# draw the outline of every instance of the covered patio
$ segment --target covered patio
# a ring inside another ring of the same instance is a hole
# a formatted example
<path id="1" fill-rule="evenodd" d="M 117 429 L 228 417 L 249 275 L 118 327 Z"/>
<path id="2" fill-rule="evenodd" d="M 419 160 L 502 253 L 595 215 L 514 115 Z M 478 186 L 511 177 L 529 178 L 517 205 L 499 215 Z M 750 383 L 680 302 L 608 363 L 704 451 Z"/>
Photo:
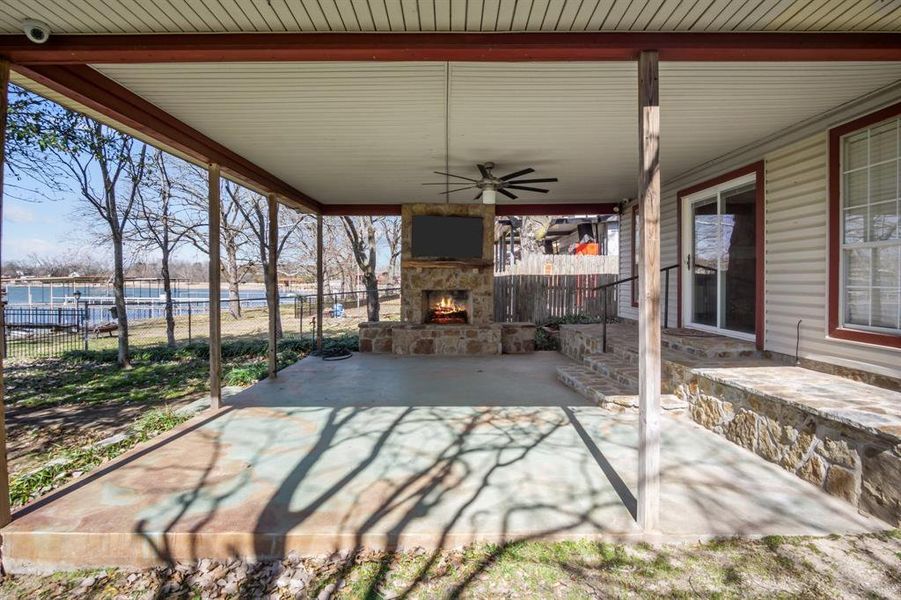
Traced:
<path id="1" fill-rule="evenodd" d="M 131 564 L 227 555 L 269 557 L 287 552 L 499 541 L 516 538 L 593 537 L 680 541 L 721 535 L 814 534 L 868 531 L 886 526 L 749 452 L 661 409 L 661 326 L 678 305 L 659 273 L 683 264 L 677 191 L 730 164 L 795 143 L 867 111 L 883 110 L 901 96 L 901 49 L 896 2 L 851 13 L 836 2 L 831 17 L 765 0 L 752 8 L 723 2 L 686 11 L 679 2 L 611 2 L 601 21 L 575 3 L 521 2 L 486 21 L 488 2 L 462 16 L 448 3 L 432 3 L 432 22 L 406 2 L 365 2 L 370 22 L 352 24 L 347 3 L 299 2 L 309 24 L 289 9 L 260 8 L 252 21 L 237 5 L 199 16 L 187 1 L 170 0 L 179 15 L 156 27 L 135 3 L 107 23 L 95 10 L 47 11 L 56 33 L 38 45 L 17 33 L 26 14 L 18 7 L 0 15 L 0 117 L 10 81 L 205 167 L 209 175 L 210 311 L 220 314 L 220 178 L 229 178 L 268 196 L 270 248 L 276 248 L 278 203 L 316 216 L 318 296 L 322 298 L 322 219 L 331 216 L 453 212 L 463 207 L 490 224 L 496 216 L 618 214 L 630 221 L 632 301 L 619 297 L 637 323 L 637 347 L 624 358 L 636 372 L 636 412 L 610 413 L 559 385 L 555 374 L 566 358 L 551 354 L 443 358 L 361 355 L 337 364 L 309 358 L 277 374 L 276 329 L 270 322 L 270 379 L 222 402 L 219 317 L 210 317 L 210 415 L 11 516 L 5 502 L 7 475 L 0 459 L 0 511 L 6 568 Z M 758 185 L 757 226 L 747 237 L 744 258 L 760 284 L 743 295 L 757 298 L 757 349 L 764 351 L 764 279 L 817 281 L 820 272 L 765 277 L 765 168 L 761 161 L 748 176 Z M 789 206 L 780 230 L 822 239 L 825 217 L 810 217 Z M 499 173 L 536 175 L 552 189 L 510 192 L 484 165 L 496 163 Z M 439 257 L 459 271 L 492 273 L 491 241 L 470 263 Z M 797 187 L 801 197 L 819 196 L 792 164 L 772 188 Z M 414 259 L 406 245 L 401 265 L 445 275 L 449 265 Z M 491 303 L 490 286 L 480 279 L 473 313 Z M 826 259 L 787 248 L 783 265 L 804 256 L 819 269 Z M 777 335 L 788 340 L 795 324 L 776 323 Z M 892 377 L 897 371 L 890 357 L 878 366 Z M 407 318 L 402 328 L 419 329 L 423 320 Z M 500 351 L 500 331 L 484 343 Z M 276 280 L 273 249 L 266 278 Z M 498 328 L 486 315 L 483 330 Z"/>
<path id="2" fill-rule="evenodd" d="M 666 415 L 662 419 L 661 523 L 658 532 L 644 533 L 635 522 L 638 431 L 635 412 L 615 413 L 592 405 L 556 382 L 555 369 L 569 361 L 555 352 L 487 358 L 396 357 L 364 354 L 336 363 L 309 358 L 229 399 L 229 407 L 149 445 L 19 512 L 14 522 L 4 530 L 4 563 L 13 570 L 110 565 L 143 565 L 208 557 L 280 557 L 288 552 L 317 553 L 379 548 L 454 547 L 475 541 L 501 543 L 522 539 L 586 539 L 679 542 L 722 536 L 807 535 L 876 531 L 886 527 L 881 521 L 860 515 L 850 506 L 684 418 Z"/>

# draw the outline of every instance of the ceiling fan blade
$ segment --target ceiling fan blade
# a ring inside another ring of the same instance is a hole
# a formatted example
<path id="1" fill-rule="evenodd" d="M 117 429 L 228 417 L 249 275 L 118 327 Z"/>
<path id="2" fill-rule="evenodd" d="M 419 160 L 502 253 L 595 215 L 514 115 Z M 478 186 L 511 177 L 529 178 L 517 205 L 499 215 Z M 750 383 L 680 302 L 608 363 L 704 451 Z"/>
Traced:
<path id="1" fill-rule="evenodd" d="M 466 186 L 468 187 L 464 187 L 446 191 L 444 192 L 440 192 L 440 195 L 445 195 L 459 191 L 475 188 L 477 186 Z"/>
<path id="2" fill-rule="evenodd" d="M 533 168 L 527 168 L 522 170 L 509 174 L 500 178 L 503 181 L 508 181 L 517 177 L 531 173 L 535 171 Z"/>
<path id="3" fill-rule="evenodd" d="M 542 193 L 546 193 L 550 190 L 540 188 L 536 188 L 527 186 L 511 185 L 507 185 L 506 188 L 509 189 L 515 189 Z"/>
<path id="4" fill-rule="evenodd" d="M 480 199 L 482 195 L 482 191 L 480 189 L 480 192 L 475 196 L 473 200 L 475 201 Z"/>
<path id="5" fill-rule="evenodd" d="M 423 183 L 420 185 L 438 185 L 442 186 L 449 185 L 465 185 L 465 182 L 450 182 L 449 184 L 446 182 L 429 182 L 427 183 Z"/>
<path id="6" fill-rule="evenodd" d="M 510 181 L 507 183 L 512 184 L 539 183 L 557 182 L 558 178 L 539 178 L 537 179 L 527 179 L 514 181 Z"/>
<path id="7" fill-rule="evenodd" d="M 487 169 L 484 164 L 477 164 L 477 166 L 483 178 L 487 178 L 489 177 L 489 173 Z"/>
<path id="8" fill-rule="evenodd" d="M 517 199 L 517 196 L 509 192 L 506 189 L 500 188 L 497 191 L 514 200 Z"/>
<path id="9" fill-rule="evenodd" d="M 479 180 L 469 178 L 467 177 L 456 175 L 448 173 L 435 171 L 434 173 L 447 176 L 454 177 L 462 179 L 476 183 Z"/>

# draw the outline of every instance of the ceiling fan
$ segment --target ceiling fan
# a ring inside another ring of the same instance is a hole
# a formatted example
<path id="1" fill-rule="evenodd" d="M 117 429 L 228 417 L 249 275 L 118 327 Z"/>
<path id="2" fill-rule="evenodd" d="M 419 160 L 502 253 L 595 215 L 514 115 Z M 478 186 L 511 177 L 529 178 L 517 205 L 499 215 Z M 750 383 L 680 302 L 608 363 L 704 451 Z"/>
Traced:
<path id="1" fill-rule="evenodd" d="M 455 192 L 476 188 L 480 190 L 473 200 L 481 198 L 484 204 L 494 204 L 496 199 L 497 191 L 513 200 L 519 197 L 508 190 L 517 190 L 544 193 L 548 193 L 548 189 L 533 187 L 524 184 L 546 183 L 557 182 L 558 178 L 517 179 L 536 171 L 532 168 L 527 168 L 499 177 L 494 175 L 492 171 L 495 167 L 494 162 L 488 162 L 476 165 L 481 175 L 480 180 L 444 172 L 434 171 L 437 174 L 464 180 L 453 185 L 463 186 L 440 193 L 445 196 Z M 447 185 L 445 181 L 441 183 L 425 183 L 422 185 Z"/>

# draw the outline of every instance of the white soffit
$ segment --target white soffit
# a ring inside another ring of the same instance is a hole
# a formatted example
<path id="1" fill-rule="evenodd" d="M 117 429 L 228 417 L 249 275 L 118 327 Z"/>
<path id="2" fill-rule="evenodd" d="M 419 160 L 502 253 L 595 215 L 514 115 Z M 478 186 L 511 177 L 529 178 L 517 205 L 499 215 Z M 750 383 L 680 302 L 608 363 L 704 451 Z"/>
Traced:
<path id="1" fill-rule="evenodd" d="M 901 30 L 901 0 L 589 0 L 185 0 L 4 0 L 0 5 L 0 33 L 21 33 L 21 21 L 27 17 L 45 20 L 57 33 L 116 33 L 358 31 L 652 31 L 892 31 Z"/>
<path id="2" fill-rule="evenodd" d="M 495 161 L 501 174 L 531 165 L 538 171 L 534 177 L 553 176 L 560 178 L 548 195 L 524 192 L 518 202 L 604 202 L 634 196 L 637 176 L 636 66 L 628 62 L 580 63 L 279 63 L 98 65 L 94 68 L 323 203 L 395 203 L 444 200 L 439 186 L 421 186 L 425 181 L 443 181 L 431 172 L 444 169 L 446 153 L 451 172 L 474 176 L 476 162 Z M 901 63 L 661 63 L 661 167 L 665 179 L 901 79 Z M 451 196 L 456 201 L 471 201 L 475 194 L 470 189 Z"/>

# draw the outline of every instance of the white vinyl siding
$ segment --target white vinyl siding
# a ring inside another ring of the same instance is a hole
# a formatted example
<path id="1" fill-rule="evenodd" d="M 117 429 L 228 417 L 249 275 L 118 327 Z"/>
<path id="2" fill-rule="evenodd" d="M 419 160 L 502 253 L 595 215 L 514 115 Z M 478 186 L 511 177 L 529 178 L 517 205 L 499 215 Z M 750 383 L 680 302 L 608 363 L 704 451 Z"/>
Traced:
<path id="1" fill-rule="evenodd" d="M 677 230 L 678 222 L 676 204 L 676 189 L 667 189 L 664 185 L 661 201 L 661 268 L 677 264 Z M 632 258 L 632 203 L 623 212 L 620 230 L 620 279 L 628 278 L 633 275 Z M 677 269 L 669 270 L 669 327 L 674 328 L 678 322 L 678 276 Z M 620 285 L 618 300 L 619 317 L 636 320 L 638 315 L 637 308 L 632 306 L 630 283 Z M 662 305 L 666 287 L 665 274 L 661 272 L 660 288 Z"/>
<path id="2" fill-rule="evenodd" d="M 799 354 L 804 358 L 896 377 L 901 376 L 901 354 L 898 350 L 828 338 L 827 332 L 828 247 L 828 180 L 827 163 L 828 141 L 827 131 L 771 152 L 765 155 L 765 349 L 791 356 L 795 354 L 797 326 L 801 320 Z M 722 169 L 713 164 L 696 180 L 683 180 L 676 186 L 664 186 L 662 200 L 661 265 L 676 263 L 677 190 L 687 188 L 755 161 L 749 158 L 739 163 L 722 164 Z M 620 264 L 622 277 L 628 277 L 631 261 L 631 210 L 629 205 L 624 211 L 621 229 Z M 632 307 L 627 286 L 619 296 L 620 317 L 637 319 L 637 310 Z M 675 276 L 672 278 L 670 302 L 670 327 L 676 324 Z"/>
<path id="3" fill-rule="evenodd" d="M 765 343 L 766 349 L 790 355 L 795 353 L 797 323 L 801 320 L 799 354 L 803 357 L 838 365 L 898 376 L 901 354 L 897 350 L 827 338 L 828 252 L 828 135 L 824 132 L 808 139 L 766 155 L 766 236 Z"/>

